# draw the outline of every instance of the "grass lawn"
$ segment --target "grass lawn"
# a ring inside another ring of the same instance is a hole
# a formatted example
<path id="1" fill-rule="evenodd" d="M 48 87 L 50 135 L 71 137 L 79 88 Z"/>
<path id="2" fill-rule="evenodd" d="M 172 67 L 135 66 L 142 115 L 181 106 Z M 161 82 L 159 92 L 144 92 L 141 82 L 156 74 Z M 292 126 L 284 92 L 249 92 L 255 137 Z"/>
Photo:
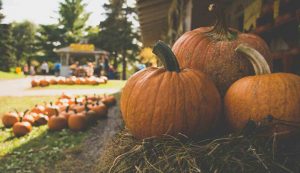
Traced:
<path id="1" fill-rule="evenodd" d="M 15 73 L 11 73 L 5 72 L 0 71 L 0 80 L 9 79 L 16 79 L 26 77 L 23 75 L 19 75 Z"/>
<path id="2" fill-rule="evenodd" d="M 54 166 L 56 162 L 66 159 L 64 152 L 76 149 L 81 142 L 88 133 L 81 132 L 77 133 L 72 132 L 66 129 L 60 132 L 49 132 L 46 124 L 45 126 L 35 127 L 33 129 L 29 134 L 23 137 L 18 138 L 14 137 L 11 128 L 7 129 L 0 127 L 0 172 L 47 172 Z M 48 97 L 0 97 L 0 115 L 15 108 L 22 111 L 33 106 L 37 103 L 41 103 L 44 101 L 52 101 L 57 97 L 53 96 Z"/>
<path id="3" fill-rule="evenodd" d="M 126 81 L 122 80 L 110 80 L 106 83 L 108 84 L 102 84 L 94 86 L 95 85 L 51 85 L 47 87 L 36 87 L 32 89 L 89 89 L 93 88 L 106 89 L 118 89 L 123 87 L 126 83 Z"/>

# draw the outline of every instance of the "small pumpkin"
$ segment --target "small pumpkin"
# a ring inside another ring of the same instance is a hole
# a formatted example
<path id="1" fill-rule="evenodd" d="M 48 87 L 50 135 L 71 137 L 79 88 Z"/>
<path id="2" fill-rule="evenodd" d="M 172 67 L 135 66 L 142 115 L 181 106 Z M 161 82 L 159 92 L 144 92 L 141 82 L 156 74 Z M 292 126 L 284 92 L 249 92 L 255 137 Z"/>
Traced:
<path id="1" fill-rule="evenodd" d="M 59 108 L 56 104 L 55 106 L 51 101 L 45 108 L 45 113 L 50 117 L 57 114 L 56 113 L 58 110 L 59 112 Z"/>
<path id="2" fill-rule="evenodd" d="M 71 130 L 76 131 L 81 131 L 86 129 L 87 125 L 87 121 L 86 117 L 82 112 L 80 113 L 76 112 L 76 110 L 74 110 L 75 113 L 70 115 L 68 121 L 68 126 Z"/>
<path id="3" fill-rule="evenodd" d="M 45 107 L 42 105 L 35 105 L 34 109 L 33 107 L 32 110 L 29 112 L 37 113 L 37 114 L 41 113 L 44 114 L 45 112 Z"/>
<path id="4" fill-rule="evenodd" d="M 22 122 L 18 122 L 13 125 L 13 132 L 16 137 L 20 137 L 23 136 L 27 134 L 32 130 L 32 125 L 28 122 L 24 122 L 24 121 Z"/>
<path id="5" fill-rule="evenodd" d="M 39 80 L 35 79 L 34 78 L 31 82 L 31 86 L 34 87 L 38 87 L 40 82 Z"/>
<path id="6" fill-rule="evenodd" d="M 53 85 L 54 85 L 58 84 L 58 80 L 55 78 L 51 78 L 50 80 L 50 84 Z"/>
<path id="7" fill-rule="evenodd" d="M 35 126 L 39 126 L 47 124 L 49 120 L 49 117 L 47 115 L 43 114 L 39 113 L 41 114 L 37 114 L 35 117 L 35 120 L 33 124 Z"/>
<path id="8" fill-rule="evenodd" d="M 224 96 L 227 90 L 233 82 L 243 77 L 254 74 L 253 68 L 249 62 L 245 59 L 244 55 L 235 53 L 235 48 L 241 43 L 247 44 L 259 51 L 266 59 L 271 68 L 272 66 L 272 60 L 270 51 L 266 43 L 258 36 L 247 33 L 241 33 L 234 29 L 227 27 L 223 7 L 218 4 L 211 4 L 209 10 L 214 12 L 216 16 L 216 24 L 212 27 L 201 27 L 185 33 L 174 43 L 172 49 L 177 58 L 181 68 L 187 67 L 199 70 L 209 75 L 217 87 L 222 97 Z"/>
<path id="9" fill-rule="evenodd" d="M 12 127 L 14 124 L 20 121 L 20 117 L 18 113 L 16 112 L 7 112 L 9 113 L 5 113 L 2 117 L 2 122 L 5 127 L 8 128 Z"/>
<path id="10" fill-rule="evenodd" d="M 68 122 L 65 116 L 60 115 L 58 111 L 59 110 L 56 110 L 56 114 L 55 115 L 50 117 L 48 122 L 48 126 L 49 130 L 55 131 L 59 131 L 65 128 L 67 128 L 68 124 Z"/>
<path id="11" fill-rule="evenodd" d="M 121 97 L 121 112 L 126 126 L 136 138 L 141 139 L 154 136 L 160 136 L 164 134 L 175 135 L 179 133 L 192 137 L 196 137 L 204 135 L 214 129 L 221 112 L 221 100 L 218 90 L 208 76 L 199 71 L 191 69 L 180 69 L 175 56 L 169 47 L 160 41 L 153 47 L 153 53 L 156 54 L 164 66 L 159 68 L 153 67 L 147 68 L 136 73 L 129 78 L 123 89 Z"/>
<path id="12" fill-rule="evenodd" d="M 28 110 L 26 110 L 23 114 L 23 115 L 22 121 L 25 122 L 29 122 L 32 126 L 34 123 L 35 119 L 33 115 L 31 114 L 27 114 Z"/>
<path id="13" fill-rule="evenodd" d="M 50 85 L 50 81 L 47 79 L 41 79 L 39 84 L 41 87 L 45 87 Z"/>
<path id="14" fill-rule="evenodd" d="M 106 118 L 108 114 L 108 108 L 105 104 L 101 103 L 98 101 L 97 100 L 96 104 L 91 105 L 90 108 L 92 110 L 95 112 L 97 113 L 95 114 L 99 117 L 97 118 Z"/>
<path id="15" fill-rule="evenodd" d="M 105 95 L 104 94 L 104 99 L 103 97 L 102 101 L 106 106 L 110 107 L 116 105 L 116 101 L 117 102 L 115 97 L 112 95 L 107 95 L 109 96 Z"/>
<path id="16" fill-rule="evenodd" d="M 88 104 L 86 102 L 85 107 L 85 113 L 84 111 L 87 121 L 88 124 L 95 124 L 98 118 L 98 117 L 97 113 L 93 110 L 89 108 Z"/>
<path id="17" fill-rule="evenodd" d="M 72 110 L 70 110 L 70 106 L 67 106 L 65 111 L 61 112 L 62 117 L 63 115 L 68 121 L 68 119 L 71 114 L 75 114 L 76 113 Z"/>
<path id="18" fill-rule="evenodd" d="M 250 120 L 257 122 L 261 122 L 265 121 L 268 115 L 272 115 L 276 119 L 289 122 L 300 123 L 300 77 L 296 75 L 288 73 L 270 73 L 270 69 L 267 63 L 261 54 L 253 48 L 247 45 L 239 45 L 236 50 L 239 53 L 245 54 L 254 67 L 256 74 L 255 76 L 251 76 L 245 77 L 235 82 L 228 90 L 224 99 L 225 113 L 228 125 L 232 130 L 239 130 L 245 127 L 247 122 Z M 291 130 L 290 128 L 282 128 L 282 126 L 277 126 L 273 129 L 274 131 Z"/>

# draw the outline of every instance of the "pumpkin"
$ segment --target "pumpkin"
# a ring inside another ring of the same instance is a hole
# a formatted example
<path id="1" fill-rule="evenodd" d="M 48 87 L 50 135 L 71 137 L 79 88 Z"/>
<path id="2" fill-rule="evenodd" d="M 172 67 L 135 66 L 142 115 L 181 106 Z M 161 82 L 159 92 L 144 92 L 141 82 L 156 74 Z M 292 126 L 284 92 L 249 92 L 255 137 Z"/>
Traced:
<path id="1" fill-rule="evenodd" d="M 100 102 L 98 100 L 97 103 L 91 106 L 90 105 L 90 109 L 94 111 L 98 117 L 99 118 L 103 118 L 107 117 L 108 111 L 108 109 L 106 105 L 102 103 L 98 103 Z"/>
<path id="2" fill-rule="evenodd" d="M 30 112 L 39 114 L 40 113 L 45 113 L 45 107 L 41 105 L 35 105 L 35 106 Z"/>
<path id="3" fill-rule="evenodd" d="M 65 128 L 67 128 L 67 124 L 68 125 L 66 117 L 59 114 L 58 110 L 56 110 L 56 114 L 53 116 L 49 118 L 48 125 L 49 130 L 55 131 L 59 131 Z"/>
<path id="4" fill-rule="evenodd" d="M 51 78 L 50 80 L 50 84 L 53 85 L 54 85 L 58 84 L 58 80 L 55 78 Z"/>
<path id="5" fill-rule="evenodd" d="M 35 79 L 34 78 L 31 82 L 31 86 L 34 87 L 35 87 L 39 86 L 39 82 L 40 84 L 39 80 Z"/>
<path id="6" fill-rule="evenodd" d="M 159 68 L 153 67 L 147 68 L 136 73 L 128 79 L 121 96 L 121 112 L 126 126 L 136 138 L 140 139 L 155 136 L 160 136 L 164 134 L 177 135 L 180 133 L 192 137 L 204 136 L 214 128 L 221 112 L 221 99 L 218 90 L 208 76 L 199 71 L 191 69 L 180 69 L 175 56 L 169 47 L 160 41 L 153 47 L 153 53 L 156 54 L 164 66 Z"/>
<path id="7" fill-rule="evenodd" d="M 32 129 L 32 125 L 28 122 L 18 122 L 14 124 L 13 127 L 13 131 L 14 135 L 18 137 L 23 136 L 29 133 Z"/>
<path id="8" fill-rule="evenodd" d="M 18 113 L 16 112 L 7 112 L 9 113 L 5 113 L 2 117 L 2 122 L 5 127 L 8 128 L 12 127 L 14 124 L 20 121 L 20 117 Z"/>
<path id="9" fill-rule="evenodd" d="M 43 87 L 49 86 L 50 82 L 48 79 L 41 79 L 39 84 L 42 88 Z"/>
<path id="10" fill-rule="evenodd" d="M 275 119 L 289 122 L 300 123 L 300 77 L 296 75 L 288 73 L 271 73 L 268 64 L 260 53 L 255 49 L 245 45 L 241 45 L 236 48 L 237 52 L 245 54 L 253 65 L 257 75 L 245 77 L 235 82 L 228 90 L 224 98 L 225 114 L 228 124 L 231 130 L 238 130 L 244 128 L 249 120 L 252 120 L 256 122 L 263 122 L 271 114 Z M 277 131 L 288 130 L 292 129 L 277 126 L 273 130 Z"/>
<path id="11" fill-rule="evenodd" d="M 87 125 L 87 121 L 86 116 L 82 113 L 77 113 L 75 109 L 74 111 L 75 113 L 70 115 L 68 121 L 68 126 L 71 130 L 76 131 L 81 131 L 85 129 Z"/>
<path id="12" fill-rule="evenodd" d="M 61 112 L 62 117 L 63 115 L 68 121 L 68 119 L 71 114 L 75 114 L 75 112 L 71 110 L 70 111 L 70 106 L 67 106 L 65 111 Z"/>
<path id="13" fill-rule="evenodd" d="M 22 121 L 25 122 L 29 122 L 32 126 L 34 123 L 35 119 L 33 115 L 31 114 L 27 114 L 28 110 L 26 110 L 23 114 L 22 118 L 23 116 Z"/>
<path id="14" fill-rule="evenodd" d="M 49 119 L 49 117 L 47 115 L 43 114 L 38 114 L 35 116 L 35 120 L 33 124 L 33 125 L 38 126 L 44 125 L 48 123 Z"/>
<path id="15" fill-rule="evenodd" d="M 85 109 L 85 107 L 83 103 L 79 103 L 81 104 L 77 104 L 73 106 L 72 105 L 72 109 L 76 110 L 78 112 L 83 112 Z"/>
<path id="16" fill-rule="evenodd" d="M 70 95 L 65 93 L 61 93 L 63 94 L 58 98 L 61 99 L 71 99 L 73 97 Z"/>
<path id="17" fill-rule="evenodd" d="M 56 115 L 56 113 L 59 109 L 59 107 L 55 105 L 51 102 L 46 106 L 45 110 L 46 114 L 50 117 L 54 115 Z"/>
<path id="18" fill-rule="evenodd" d="M 61 85 L 64 85 L 66 80 L 65 77 L 60 77 L 59 76 L 58 81 L 57 83 Z"/>
<path id="19" fill-rule="evenodd" d="M 104 99 L 103 97 L 102 101 L 106 106 L 110 107 L 116 105 L 116 100 L 114 96 L 110 95 L 108 96 L 104 95 Z"/>
<path id="20" fill-rule="evenodd" d="M 88 124 L 94 124 L 98 118 L 98 117 L 97 113 L 93 110 L 92 110 L 89 108 L 87 102 L 85 105 L 85 114 L 87 121 Z"/>
<path id="21" fill-rule="evenodd" d="M 222 7 L 212 4 L 214 5 L 210 5 L 210 10 L 215 12 L 217 20 L 216 24 L 212 27 L 201 27 L 183 34 L 174 44 L 172 48 L 173 51 L 176 56 L 181 67 L 186 67 L 199 70 L 209 75 L 219 90 L 222 97 L 224 96 L 226 91 L 232 83 L 241 78 L 255 73 L 251 65 L 242 54 L 237 54 L 234 49 L 241 43 L 247 44 L 259 51 L 264 56 L 271 67 L 272 67 L 272 61 L 269 49 L 266 43 L 259 37 L 255 35 L 247 33 L 241 33 L 234 29 L 228 28 L 225 19 L 225 15 Z"/>

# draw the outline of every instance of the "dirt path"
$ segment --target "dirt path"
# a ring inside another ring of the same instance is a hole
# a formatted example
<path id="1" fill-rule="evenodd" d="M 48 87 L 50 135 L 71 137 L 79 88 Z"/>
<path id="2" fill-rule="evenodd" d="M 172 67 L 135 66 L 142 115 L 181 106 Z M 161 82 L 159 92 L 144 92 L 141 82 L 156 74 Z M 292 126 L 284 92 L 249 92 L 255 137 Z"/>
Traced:
<path id="1" fill-rule="evenodd" d="M 99 121 L 97 125 L 90 130 L 88 135 L 82 145 L 70 151 L 66 151 L 66 159 L 63 161 L 58 163 L 55 168 L 48 171 L 54 173 L 58 172 L 83 173 L 93 173 L 100 172 L 95 169 L 97 164 L 97 160 L 101 157 L 103 147 L 106 142 L 122 128 L 122 120 L 120 114 L 119 106 L 115 106 L 109 109 L 108 118 Z"/>
<path id="2" fill-rule="evenodd" d="M 119 89 L 98 89 L 100 88 L 92 89 L 57 89 L 37 90 L 30 90 L 31 86 L 31 81 L 32 77 L 26 77 L 26 78 L 10 80 L 0 80 L 0 96 L 40 96 L 55 95 L 59 95 L 64 92 L 72 95 L 77 94 L 75 95 L 94 94 L 105 94 L 103 93 L 110 94 L 118 92 L 119 92 Z"/>

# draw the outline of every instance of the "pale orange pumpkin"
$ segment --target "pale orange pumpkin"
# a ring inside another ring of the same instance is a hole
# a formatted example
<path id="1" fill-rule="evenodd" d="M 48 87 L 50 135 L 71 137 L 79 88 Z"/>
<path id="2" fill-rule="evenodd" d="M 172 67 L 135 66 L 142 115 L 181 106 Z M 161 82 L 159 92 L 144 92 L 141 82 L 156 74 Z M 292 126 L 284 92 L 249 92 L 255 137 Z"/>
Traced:
<path id="1" fill-rule="evenodd" d="M 256 74 L 255 76 L 251 76 L 245 77 L 235 82 L 228 90 L 224 99 L 225 115 L 230 129 L 235 130 L 239 130 L 244 128 L 249 120 L 252 120 L 256 122 L 265 122 L 270 115 L 275 119 L 281 121 L 295 123 L 300 123 L 300 77 L 294 74 L 286 73 L 270 73 L 270 69 L 267 63 L 263 57 L 258 51 L 247 45 L 239 45 L 236 50 L 239 53 L 245 54 L 249 61 L 253 64 Z M 287 130 L 289 131 L 293 129 L 292 127 L 288 128 L 288 126 L 277 124 L 272 130 L 279 132 Z"/>

